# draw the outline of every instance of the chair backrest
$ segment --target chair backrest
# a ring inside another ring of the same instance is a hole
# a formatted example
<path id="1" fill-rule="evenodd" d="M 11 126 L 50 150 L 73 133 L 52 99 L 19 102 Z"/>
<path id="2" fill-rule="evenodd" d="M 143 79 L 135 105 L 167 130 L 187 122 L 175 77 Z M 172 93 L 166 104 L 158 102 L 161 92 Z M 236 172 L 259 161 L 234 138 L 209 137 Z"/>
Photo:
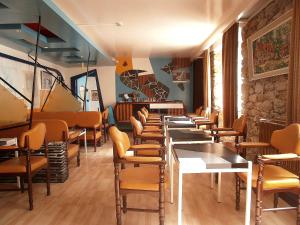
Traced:
<path id="1" fill-rule="evenodd" d="M 44 123 L 46 127 L 46 138 L 48 142 L 54 142 L 67 141 L 68 139 L 69 130 L 68 127 L 67 123 L 63 120 L 49 119 L 47 120 L 35 120 L 34 119 L 33 124 Z"/>
<path id="2" fill-rule="evenodd" d="M 139 111 L 137 112 L 138 114 L 139 120 L 141 121 L 142 125 L 145 125 L 146 123 L 146 118 L 144 114 Z"/>
<path id="3" fill-rule="evenodd" d="M 234 120 L 232 129 L 241 133 L 245 133 L 246 131 L 246 117 L 243 115 L 237 119 Z"/>
<path id="4" fill-rule="evenodd" d="M 281 153 L 294 153 L 298 155 L 300 155 L 300 124 L 295 123 L 290 125 L 283 129 L 274 131 L 272 134 L 271 139 L 271 145 Z"/>
<path id="5" fill-rule="evenodd" d="M 35 151 L 40 149 L 44 142 L 46 133 L 46 127 L 44 123 L 36 123 L 32 128 L 27 131 L 23 132 L 20 136 L 18 140 L 18 146 L 21 148 L 27 148 L 31 150 L 31 151 Z M 26 139 L 28 138 L 28 143 L 26 143 Z"/>
<path id="6" fill-rule="evenodd" d="M 142 133 L 143 129 L 143 127 L 140 121 L 139 121 L 133 116 L 131 116 L 130 119 L 131 124 L 133 128 L 133 133 L 136 137 L 136 135 L 140 135 Z"/>
<path id="7" fill-rule="evenodd" d="M 141 111 L 145 116 L 147 119 L 149 115 L 147 110 L 144 106 L 143 108 L 142 106 Z"/>
<path id="8" fill-rule="evenodd" d="M 217 111 L 213 111 L 210 115 L 209 119 L 210 118 L 209 120 L 213 123 L 216 124 L 218 123 L 218 112 Z"/>
<path id="9" fill-rule="evenodd" d="M 89 111 L 87 112 L 77 112 L 76 114 L 76 118 L 77 126 L 83 127 L 86 128 L 92 128 L 97 125 L 100 126 L 101 126 L 102 122 L 102 116 L 101 112 L 95 111 Z"/>
<path id="10" fill-rule="evenodd" d="M 128 135 L 125 133 L 120 131 L 117 127 L 113 126 L 109 129 L 109 134 L 113 143 L 114 152 L 114 156 L 116 156 L 116 153 L 119 158 L 123 158 L 126 154 L 127 151 L 130 147 L 130 141 Z"/>
<path id="11" fill-rule="evenodd" d="M 201 117 L 206 117 L 207 113 L 207 109 L 202 109 L 202 110 L 200 114 Z"/>
<path id="12" fill-rule="evenodd" d="M 202 110 L 202 106 L 198 106 L 200 107 L 196 108 L 195 113 L 197 115 L 201 115 Z"/>

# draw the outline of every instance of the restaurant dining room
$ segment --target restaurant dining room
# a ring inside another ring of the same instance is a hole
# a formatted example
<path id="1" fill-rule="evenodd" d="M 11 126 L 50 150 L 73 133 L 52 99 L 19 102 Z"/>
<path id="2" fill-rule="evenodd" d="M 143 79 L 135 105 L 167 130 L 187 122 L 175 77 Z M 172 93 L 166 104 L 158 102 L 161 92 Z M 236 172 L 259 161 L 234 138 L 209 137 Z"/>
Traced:
<path id="1" fill-rule="evenodd" d="M 300 225 L 300 0 L 126 0 L 0 0 L 0 225 L 293 225 Z"/>

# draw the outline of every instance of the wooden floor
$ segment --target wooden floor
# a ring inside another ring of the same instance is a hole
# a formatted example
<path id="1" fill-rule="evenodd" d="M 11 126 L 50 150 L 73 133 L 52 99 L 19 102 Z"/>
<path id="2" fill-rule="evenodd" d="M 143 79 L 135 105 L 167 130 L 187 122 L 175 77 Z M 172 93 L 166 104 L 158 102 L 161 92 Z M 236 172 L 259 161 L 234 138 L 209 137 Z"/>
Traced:
<path id="1" fill-rule="evenodd" d="M 73 161 L 71 166 L 69 179 L 64 184 L 51 184 L 51 196 L 46 196 L 46 189 L 44 184 L 34 184 L 34 211 L 28 211 L 27 193 L 22 194 L 18 192 L 0 192 L 0 225 L 77 225 L 81 224 L 88 225 L 112 225 L 116 223 L 115 214 L 112 154 L 111 143 L 108 143 L 103 146 L 98 148 L 96 154 L 91 147 L 87 155 L 82 148 L 81 165 L 78 169 Z M 184 176 L 184 207 L 183 211 L 184 219 L 184 225 L 242 225 L 244 222 L 244 192 L 242 198 L 242 206 L 239 212 L 235 211 L 234 202 L 234 194 L 235 192 L 233 175 L 224 173 L 222 185 L 223 203 L 216 203 L 216 191 L 209 188 L 209 175 L 205 174 L 190 174 Z M 264 214 L 263 219 L 263 225 L 289 225 L 296 224 L 296 214 L 293 210 L 284 212 L 269 212 Z M 123 225 L 153 225 L 158 224 L 158 215 L 145 213 L 129 212 L 123 216 Z M 128 206 L 155 207 L 157 203 L 156 196 L 152 195 L 145 197 L 145 195 L 133 195 L 128 197 Z M 177 203 L 169 204 L 169 191 L 166 191 L 166 201 L 165 205 L 166 209 L 166 225 L 173 225 L 177 224 Z M 252 224 L 254 216 L 254 201 L 252 201 Z M 272 199 L 270 195 L 267 205 L 272 206 Z M 284 205 L 281 200 L 280 205 Z M 175 199 L 177 202 L 177 195 Z"/>

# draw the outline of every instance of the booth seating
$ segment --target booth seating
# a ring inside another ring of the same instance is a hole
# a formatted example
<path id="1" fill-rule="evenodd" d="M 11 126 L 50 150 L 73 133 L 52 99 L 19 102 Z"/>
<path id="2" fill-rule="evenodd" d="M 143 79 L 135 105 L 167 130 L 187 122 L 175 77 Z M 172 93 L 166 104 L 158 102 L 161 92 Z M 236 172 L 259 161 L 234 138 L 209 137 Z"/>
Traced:
<path id="1" fill-rule="evenodd" d="M 71 133 L 69 137 L 70 142 L 76 141 L 78 136 L 79 136 L 80 132 L 77 128 L 85 128 L 87 129 L 86 133 L 86 137 L 88 141 L 92 141 L 94 144 L 94 150 L 96 153 L 97 142 L 101 143 L 102 131 L 101 133 L 102 125 L 102 116 L 100 112 L 90 111 L 92 112 L 37 112 L 33 113 L 33 119 L 35 120 L 54 119 L 62 120 L 66 121 L 67 124 L 70 129 L 74 129 Z M 82 135 L 81 139 L 85 138 Z"/>
<path id="2" fill-rule="evenodd" d="M 216 142 L 220 142 L 220 138 L 225 137 L 235 137 L 235 142 L 236 144 L 239 143 L 239 137 L 242 137 L 244 142 L 245 140 L 246 142 L 247 130 L 247 126 L 246 117 L 242 115 L 240 118 L 234 120 L 232 128 L 227 128 L 221 127 L 223 128 L 212 128 L 213 135 Z"/>
<path id="3" fill-rule="evenodd" d="M 155 131 L 151 130 L 144 130 L 143 126 L 140 121 L 138 121 L 135 117 L 131 116 L 130 119 L 133 130 L 133 137 L 135 145 L 138 141 L 139 139 L 142 144 L 145 141 L 156 141 L 163 145 L 165 138 L 165 136 L 163 135 L 161 130 L 159 129 Z"/>
<path id="4" fill-rule="evenodd" d="M 290 192 L 294 193 L 300 197 L 300 187 L 299 174 L 295 174 L 282 167 L 287 162 L 299 162 L 300 158 L 300 124 L 292 124 L 283 129 L 274 131 L 272 134 L 270 143 L 258 142 L 243 142 L 237 145 L 240 155 L 246 155 L 247 150 L 255 148 L 259 151 L 257 162 L 253 167 L 252 186 L 256 193 L 256 198 L 255 225 L 262 225 L 262 212 L 267 211 L 278 211 L 295 209 L 297 212 L 297 224 L 300 224 L 300 201 L 298 201 L 297 207 L 285 207 L 277 208 L 277 193 Z M 244 173 L 238 173 L 236 177 L 236 209 L 240 209 L 240 187 L 241 180 L 247 183 L 247 175 Z M 274 194 L 274 208 L 263 208 L 263 198 L 267 193 Z M 274 151 L 275 154 L 263 154 L 262 151 L 267 147 L 271 147 Z"/>
<path id="5" fill-rule="evenodd" d="M 68 161 L 72 160 L 74 158 L 78 159 L 77 160 L 77 164 L 78 168 L 80 165 L 80 161 L 79 140 L 79 135 L 77 138 L 77 144 L 71 143 L 69 141 L 69 133 L 68 126 L 66 122 L 62 120 L 52 119 L 47 119 L 43 120 L 35 120 L 34 119 L 33 124 L 40 123 L 44 123 L 46 127 L 47 132 L 46 133 L 46 138 L 48 142 L 48 143 L 53 142 L 63 142 L 66 144 L 66 148 Z"/>
<path id="6" fill-rule="evenodd" d="M 20 177 L 21 191 L 23 194 L 24 190 L 24 179 L 26 179 L 28 185 L 29 209 L 32 210 L 33 208 L 32 178 L 37 172 L 45 168 L 46 170 L 47 195 L 50 195 L 50 186 L 48 156 L 48 152 L 47 143 L 45 138 L 46 132 L 46 125 L 42 123 L 38 123 L 33 126 L 33 128 L 22 133 L 18 138 L 18 147 L 10 146 L 3 146 L 0 148 L 6 148 L 13 151 L 18 150 L 25 154 L 17 158 L 13 158 L 0 163 L 0 176 L 11 176 L 15 177 L 18 176 Z M 32 153 L 39 150 L 44 143 L 45 147 L 45 155 L 33 156 Z"/>
<path id="7" fill-rule="evenodd" d="M 165 180 L 165 161 L 160 157 L 126 156 L 126 152 L 130 149 L 130 143 L 127 134 L 120 131 L 115 127 L 111 127 L 108 131 L 113 142 L 113 157 L 115 177 L 115 191 L 116 211 L 117 225 L 122 225 L 122 212 L 125 213 L 128 211 L 154 212 L 159 213 L 159 224 L 164 225 L 164 202 Z M 138 193 L 142 194 L 153 193 L 158 193 L 158 209 L 132 208 L 127 208 L 127 194 Z M 132 165 L 137 164 L 142 165 L 144 164 L 148 166 L 132 167 L 126 167 L 131 164 Z"/>
<path id="8" fill-rule="evenodd" d="M 157 126 L 162 127 L 163 125 L 160 120 L 146 120 L 146 118 L 140 111 L 136 112 L 138 113 L 139 120 L 140 120 L 143 126 Z"/>

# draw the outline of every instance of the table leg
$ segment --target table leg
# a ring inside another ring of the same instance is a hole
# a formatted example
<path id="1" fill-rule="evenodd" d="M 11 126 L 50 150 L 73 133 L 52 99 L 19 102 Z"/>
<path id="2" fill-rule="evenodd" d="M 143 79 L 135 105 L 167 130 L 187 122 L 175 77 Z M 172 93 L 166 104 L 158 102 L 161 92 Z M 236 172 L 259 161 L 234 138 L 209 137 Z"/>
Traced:
<path id="1" fill-rule="evenodd" d="M 86 132 L 85 130 L 84 137 L 84 141 L 85 151 L 87 155 L 87 143 Z"/>
<path id="2" fill-rule="evenodd" d="M 171 153 L 170 168 L 170 201 L 173 205 L 174 201 L 174 172 L 173 157 Z"/>
<path id="3" fill-rule="evenodd" d="M 17 178 L 17 187 L 20 188 L 21 187 L 20 180 L 20 176 L 15 177 Z M 18 158 L 19 156 L 18 151 L 15 151 L 15 158 Z"/>
<path id="4" fill-rule="evenodd" d="M 221 203 L 222 202 L 221 195 L 221 173 L 218 173 L 218 191 L 217 189 L 218 194 L 216 195 L 218 195 L 217 199 L 218 203 Z"/>
<path id="5" fill-rule="evenodd" d="M 248 161 L 248 165 L 247 180 L 246 200 L 245 220 L 245 225 L 250 225 L 251 206 L 251 196 L 252 186 L 252 161 Z"/>
<path id="6" fill-rule="evenodd" d="M 211 173 L 211 179 L 210 188 L 213 189 L 214 189 L 214 181 L 215 183 L 214 178 L 214 173 Z"/>
<path id="7" fill-rule="evenodd" d="M 178 187 L 178 225 L 181 225 L 182 223 L 182 194 L 183 184 L 182 180 L 183 176 L 180 165 L 179 163 L 179 170 Z"/>

